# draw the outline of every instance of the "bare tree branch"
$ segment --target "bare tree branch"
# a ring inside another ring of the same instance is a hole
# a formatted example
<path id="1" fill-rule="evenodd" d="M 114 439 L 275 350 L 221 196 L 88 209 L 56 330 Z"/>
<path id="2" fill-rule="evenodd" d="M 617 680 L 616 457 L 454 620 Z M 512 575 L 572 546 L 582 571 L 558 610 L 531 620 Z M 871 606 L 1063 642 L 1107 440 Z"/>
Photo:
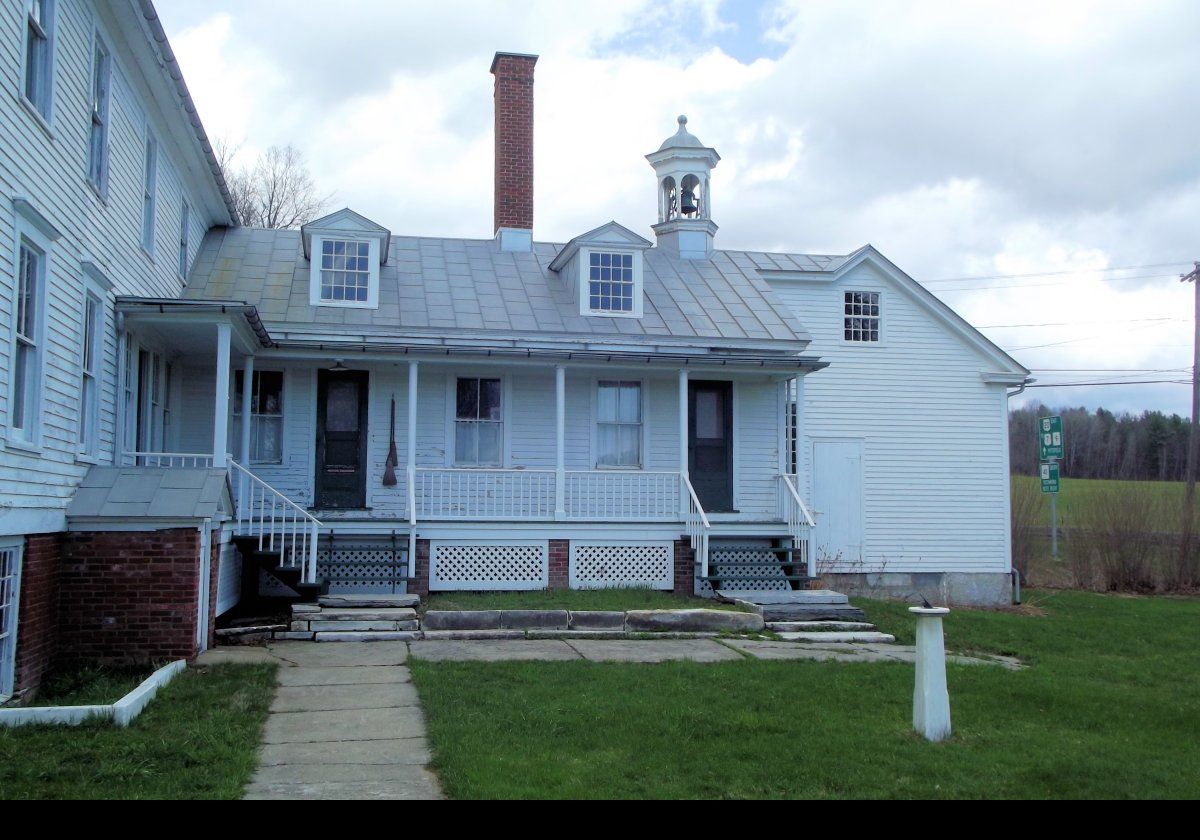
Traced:
<path id="1" fill-rule="evenodd" d="M 318 193 L 301 152 L 292 145 L 270 147 L 260 157 L 252 168 L 238 167 L 233 161 L 240 147 L 219 139 L 213 147 L 223 172 L 237 213 L 243 225 L 279 229 L 297 228 L 320 215 L 332 198 L 332 194 L 323 196 Z"/>

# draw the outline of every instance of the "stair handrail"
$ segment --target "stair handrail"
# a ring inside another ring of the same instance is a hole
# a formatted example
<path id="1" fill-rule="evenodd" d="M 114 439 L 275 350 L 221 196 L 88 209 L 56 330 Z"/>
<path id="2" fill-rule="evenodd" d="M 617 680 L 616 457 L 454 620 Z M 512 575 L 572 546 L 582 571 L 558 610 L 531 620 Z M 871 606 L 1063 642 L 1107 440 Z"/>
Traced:
<path id="1" fill-rule="evenodd" d="M 792 538 L 793 548 L 804 551 L 806 574 L 810 577 L 815 577 L 814 557 L 808 542 L 808 532 L 815 527 L 815 520 L 799 493 L 791 475 L 781 472 L 778 477 L 782 488 L 779 495 L 780 509 L 780 517 L 787 523 Z"/>
<path id="2" fill-rule="evenodd" d="M 318 538 L 324 524 L 305 509 L 233 458 L 229 458 L 228 463 L 239 475 L 239 490 L 236 508 L 239 533 L 244 536 L 257 537 L 259 550 L 280 551 L 281 564 L 301 567 L 301 579 L 307 583 L 316 583 Z M 254 500 L 256 493 L 258 498 L 257 523 L 255 518 Z M 267 508 L 268 499 L 270 503 L 269 518 Z"/>
<path id="3" fill-rule="evenodd" d="M 684 522 L 691 546 L 700 556 L 701 576 L 706 579 L 709 574 L 709 554 L 708 547 L 711 525 L 687 473 L 680 473 L 682 487 L 687 504 L 685 510 Z"/>

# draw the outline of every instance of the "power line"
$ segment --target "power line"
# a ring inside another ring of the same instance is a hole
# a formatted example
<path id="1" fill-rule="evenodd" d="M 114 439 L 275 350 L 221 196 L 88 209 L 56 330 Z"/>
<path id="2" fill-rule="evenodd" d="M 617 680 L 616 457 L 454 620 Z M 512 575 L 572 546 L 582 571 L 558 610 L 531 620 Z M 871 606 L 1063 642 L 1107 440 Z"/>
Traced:
<path id="1" fill-rule="evenodd" d="M 927 290 L 937 293 L 954 293 L 981 290 L 1024 289 L 1064 286 L 1069 285 L 1077 281 L 1064 280 L 1042 283 L 1037 283 L 1002 285 L 995 285 L 949 288 L 932 288 Z M 1105 282 L 1155 279 L 1174 278 L 1176 274 L 1156 274 L 1152 275 L 1140 275 L 1129 277 L 1107 278 Z"/>
<path id="2" fill-rule="evenodd" d="M 1181 322 L 1188 320 L 1184 318 L 1176 318 L 1162 317 L 1160 318 L 1126 319 L 1110 320 L 1061 322 L 1032 323 L 1018 324 L 998 324 L 978 326 L 977 329 L 1022 328 L 1073 326 L 1107 324 L 1126 324 L 1131 323 L 1176 321 Z"/>
<path id="3" fill-rule="evenodd" d="M 926 282 L 960 282 L 984 280 L 1011 279 L 1068 275 L 1073 274 L 1133 270 L 1156 268 L 1169 268 L 1189 265 L 1191 261 L 1183 260 L 1182 261 L 1154 264 L 1147 264 L 1128 266 L 1115 266 L 1104 268 L 1087 268 L 1015 274 L 981 275 L 934 279 Z"/>
<path id="4" fill-rule="evenodd" d="M 1057 383 L 1041 383 L 1029 384 L 1025 388 L 1059 388 L 1089 386 L 1090 387 L 1138 385 L 1145 384 L 1168 384 L 1191 385 L 1191 380 L 1182 380 L 1162 379 L 1157 380 L 1107 381 Z"/>

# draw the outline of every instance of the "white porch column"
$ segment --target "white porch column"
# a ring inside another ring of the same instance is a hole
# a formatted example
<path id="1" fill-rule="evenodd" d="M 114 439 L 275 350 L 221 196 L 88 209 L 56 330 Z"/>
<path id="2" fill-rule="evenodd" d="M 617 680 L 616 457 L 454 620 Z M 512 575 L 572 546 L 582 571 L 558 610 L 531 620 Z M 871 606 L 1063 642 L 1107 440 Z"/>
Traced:
<path id="1" fill-rule="evenodd" d="M 409 497 L 413 498 L 412 489 L 415 484 L 415 476 L 417 441 L 417 412 L 418 374 L 419 362 L 410 360 L 408 368 L 407 415 L 406 464 L 406 474 L 410 490 Z M 410 522 L 415 512 L 410 510 Z"/>
<path id="2" fill-rule="evenodd" d="M 217 468 L 223 468 L 227 466 L 228 423 L 229 411 L 231 328 L 228 323 L 217 324 L 216 389 L 214 405 L 213 466 Z"/>
<path id="3" fill-rule="evenodd" d="M 252 418 L 253 384 L 255 360 L 254 355 L 246 355 L 244 363 L 243 380 L 241 392 L 242 404 L 242 412 L 240 434 L 239 459 L 242 465 L 248 467 L 250 460 L 251 432 Z"/>
<path id="4" fill-rule="evenodd" d="M 688 454 L 688 428 L 689 424 L 688 415 L 689 411 L 688 402 L 688 372 L 686 368 L 681 368 L 678 375 L 679 405 L 678 415 L 679 431 L 679 471 L 682 476 L 687 476 L 689 471 Z M 689 500 L 686 493 L 681 489 L 681 510 L 686 516 Z"/>
<path id="5" fill-rule="evenodd" d="M 566 518 L 565 504 L 565 366 L 557 365 L 555 369 L 556 395 L 556 471 L 555 494 L 555 518 L 560 520 Z"/>

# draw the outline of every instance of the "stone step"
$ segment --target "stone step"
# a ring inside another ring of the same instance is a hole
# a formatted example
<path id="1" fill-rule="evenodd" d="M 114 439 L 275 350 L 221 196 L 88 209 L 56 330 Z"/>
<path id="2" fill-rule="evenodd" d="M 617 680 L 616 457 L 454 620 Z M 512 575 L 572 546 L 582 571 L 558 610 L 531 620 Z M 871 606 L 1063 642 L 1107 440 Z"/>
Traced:
<path id="1" fill-rule="evenodd" d="M 356 608 L 414 608 L 419 605 L 420 599 L 418 595 L 410 594 L 386 595 L 374 595 L 336 594 L 320 596 L 318 602 L 321 607 Z"/>
<path id="2" fill-rule="evenodd" d="M 876 630 L 876 626 L 868 622 L 836 621 L 774 621 L 766 623 L 766 629 L 775 632 L 845 632 L 872 631 Z"/>
<path id="3" fill-rule="evenodd" d="M 778 634 L 781 639 L 794 642 L 837 643 L 880 643 L 889 644 L 895 642 L 895 637 L 889 634 L 877 632 L 786 632 Z"/>
<path id="4" fill-rule="evenodd" d="M 298 620 L 291 623 L 290 630 L 295 631 L 337 631 L 414 631 L 419 629 L 419 623 L 414 619 L 407 621 L 334 620 Z"/>
<path id="5" fill-rule="evenodd" d="M 293 609 L 293 620 L 324 621 L 408 621 L 417 619 L 417 614 L 415 610 L 410 608 L 359 608 L 355 609 L 345 608 L 326 607 L 314 612 L 310 611 L 297 611 Z"/>
<path id="6" fill-rule="evenodd" d="M 866 616 L 860 609 L 847 605 L 763 605 L 763 616 L 765 621 L 772 622 L 842 621 L 863 622 Z"/>
<path id="7" fill-rule="evenodd" d="M 422 636 L 421 632 L 411 631 L 346 631 L 342 632 L 316 632 L 315 637 L 315 642 L 363 642 L 386 641 L 418 641 Z"/>

